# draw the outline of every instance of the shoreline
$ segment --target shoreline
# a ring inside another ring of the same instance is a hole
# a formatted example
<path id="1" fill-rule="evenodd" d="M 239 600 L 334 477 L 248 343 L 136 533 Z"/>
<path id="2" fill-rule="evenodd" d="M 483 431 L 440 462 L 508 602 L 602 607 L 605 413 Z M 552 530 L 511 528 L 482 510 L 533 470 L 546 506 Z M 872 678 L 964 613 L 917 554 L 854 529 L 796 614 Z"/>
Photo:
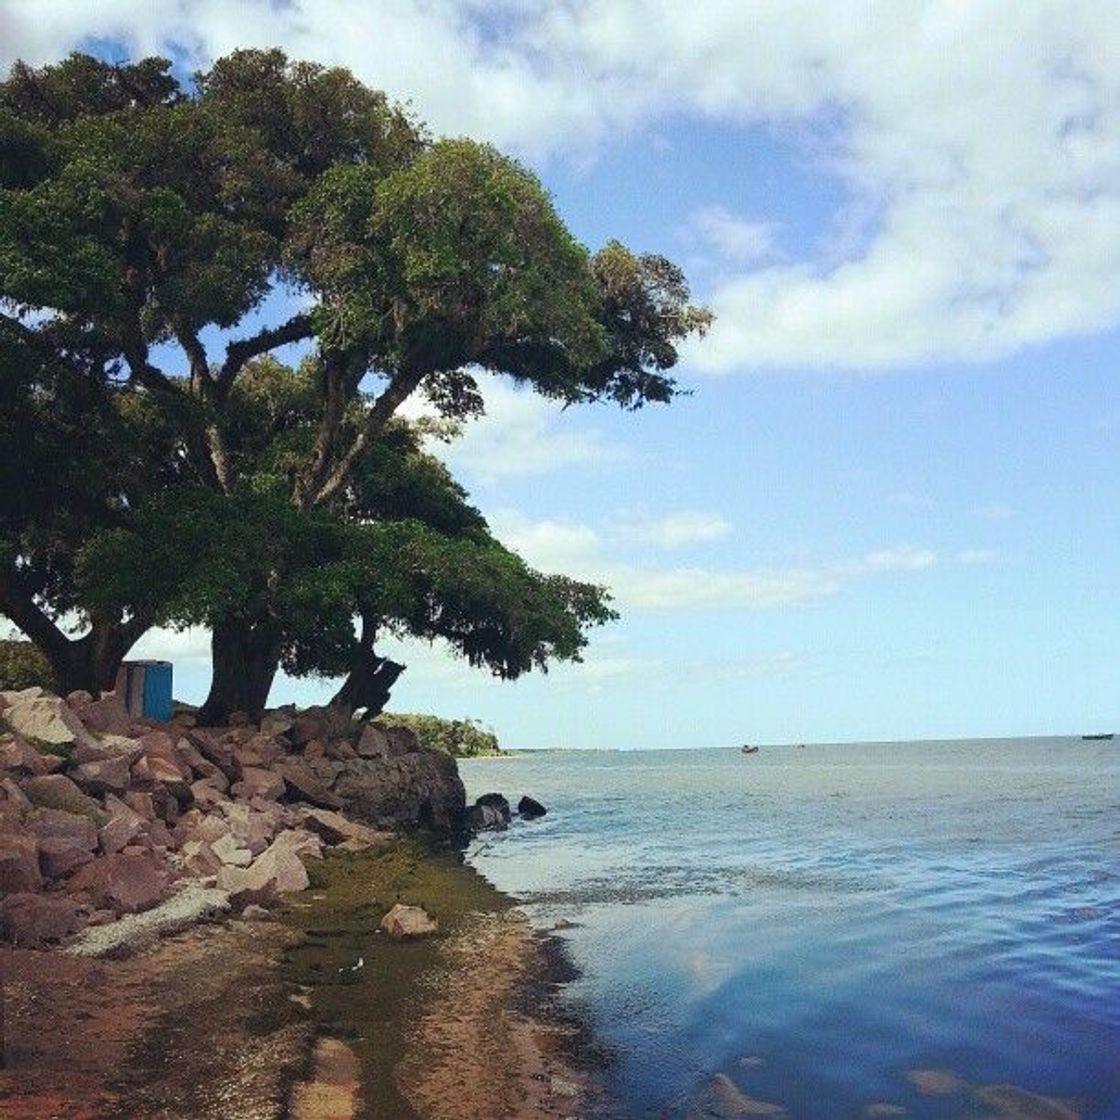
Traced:
<path id="1" fill-rule="evenodd" d="M 556 1012 L 552 996 L 573 974 L 559 947 L 532 929 L 523 914 L 469 865 L 413 840 L 377 854 L 335 854 L 309 867 L 313 886 L 264 918 L 207 919 L 120 958 L 90 959 L 54 950 L 4 950 L 4 1067 L 0 1072 L 0 1117 L 10 1120 L 63 1116 L 76 1120 L 112 1120 L 141 1116 L 316 1120 L 391 1117 L 544 1118 L 584 1113 L 593 1093 L 574 1024 Z M 433 938 L 400 943 L 374 931 L 388 898 L 422 903 L 441 923 Z"/>

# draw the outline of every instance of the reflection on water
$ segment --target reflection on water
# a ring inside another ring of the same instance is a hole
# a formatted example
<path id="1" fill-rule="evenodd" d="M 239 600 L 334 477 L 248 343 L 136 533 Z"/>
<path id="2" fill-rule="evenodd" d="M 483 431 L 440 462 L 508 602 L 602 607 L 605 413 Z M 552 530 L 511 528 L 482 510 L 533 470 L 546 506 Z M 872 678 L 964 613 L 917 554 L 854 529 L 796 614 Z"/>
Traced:
<path id="1" fill-rule="evenodd" d="M 792 1117 L 1120 1116 L 1120 744 L 1053 739 L 767 748 L 747 758 L 734 751 L 554 753 L 462 765 L 471 796 L 496 788 L 515 798 L 529 792 L 549 806 L 549 816 L 478 843 L 471 861 L 497 885 L 523 899 L 532 918 L 544 927 L 575 923 L 563 933 L 584 973 L 570 994 L 590 1010 L 600 1034 L 618 1055 L 610 1074 L 619 1116 L 749 1115 L 743 1100 L 780 1108 Z M 953 1092 L 932 1093 L 937 1073 Z"/>

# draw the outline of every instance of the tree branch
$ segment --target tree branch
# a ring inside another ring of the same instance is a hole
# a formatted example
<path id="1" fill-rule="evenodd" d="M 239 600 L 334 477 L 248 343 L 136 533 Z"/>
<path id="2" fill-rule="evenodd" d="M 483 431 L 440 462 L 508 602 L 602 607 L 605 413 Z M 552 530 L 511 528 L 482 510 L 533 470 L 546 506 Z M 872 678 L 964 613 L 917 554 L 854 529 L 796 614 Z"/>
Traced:
<path id="1" fill-rule="evenodd" d="M 268 328 L 251 337 L 230 343 L 227 348 L 225 361 L 217 374 L 216 380 L 219 390 L 223 394 L 227 392 L 239 372 L 247 362 L 279 346 L 303 340 L 312 336 L 314 332 L 311 317 L 303 312 L 292 317 L 287 323 L 275 328 Z"/>
<path id="2" fill-rule="evenodd" d="M 36 646 L 55 657 L 63 656 L 72 641 L 45 612 L 35 603 L 33 595 L 20 587 L 12 572 L 0 570 L 0 612 L 16 625 Z"/>
<path id="3" fill-rule="evenodd" d="M 211 374 L 205 349 L 195 332 L 184 327 L 176 330 L 176 337 L 187 356 L 190 366 L 192 387 L 205 403 L 211 414 L 206 425 L 206 438 L 209 450 L 209 456 L 217 481 L 223 492 L 230 493 L 234 482 L 234 472 L 225 433 L 216 415 L 218 392 L 215 379 Z"/>
<path id="4" fill-rule="evenodd" d="M 420 384 L 424 374 L 417 372 L 400 372 L 391 379 L 387 387 L 376 399 L 366 415 L 365 423 L 351 445 L 321 485 L 310 489 L 297 497 L 297 505 L 301 510 L 331 500 L 345 485 L 356 462 L 376 437 L 380 434 L 401 404 Z"/>

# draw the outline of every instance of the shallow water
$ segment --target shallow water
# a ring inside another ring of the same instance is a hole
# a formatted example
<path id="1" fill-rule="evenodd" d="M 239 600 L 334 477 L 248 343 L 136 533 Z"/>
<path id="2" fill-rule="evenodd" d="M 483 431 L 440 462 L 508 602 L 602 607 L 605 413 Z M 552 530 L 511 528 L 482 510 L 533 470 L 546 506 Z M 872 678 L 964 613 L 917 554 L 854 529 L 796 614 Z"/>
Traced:
<path id="1" fill-rule="evenodd" d="M 916 1117 L 1023 1115 L 1120 1117 L 1120 741 L 1020 740 L 771 747 L 747 757 L 734 750 L 546 753 L 460 764 L 469 792 L 530 793 L 550 807 L 548 816 L 475 841 L 470 861 L 499 888 L 523 900 L 533 921 L 546 929 L 562 920 L 577 924 L 563 933 L 583 974 L 570 990 L 615 1056 L 608 1074 L 614 1114 L 623 1117 L 699 1116 L 714 1075 L 724 1074 L 749 1098 L 782 1106 L 794 1117 L 861 1117 L 874 1104 L 895 1104 Z M 992 1088 L 1009 1084 L 1050 1102 Z"/>

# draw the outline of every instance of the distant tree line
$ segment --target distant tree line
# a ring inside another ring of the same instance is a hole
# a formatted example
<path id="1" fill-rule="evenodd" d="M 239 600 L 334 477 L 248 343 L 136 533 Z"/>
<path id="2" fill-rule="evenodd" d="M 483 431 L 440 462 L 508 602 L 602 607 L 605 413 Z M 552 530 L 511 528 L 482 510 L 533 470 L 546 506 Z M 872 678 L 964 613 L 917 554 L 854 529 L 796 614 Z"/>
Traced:
<path id="1" fill-rule="evenodd" d="M 571 236 L 535 176 L 488 145 L 435 138 L 412 115 L 344 70 L 288 60 L 280 51 L 237 51 L 183 85 L 163 58 L 115 66 L 81 53 L 39 70 L 18 63 L 0 86 L 0 610 L 37 646 L 61 690 L 111 688 L 122 658 L 152 626 L 204 625 L 212 631 L 213 683 L 202 716 L 217 723 L 234 710 L 260 713 L 277 670 L 342 680 L 335 703 L 379 712 L 402 667 L 376 653 L 383 634 L 440 637 L 469 662 L 508 679 L 556 660 L 578 660 L 589 629 L 614 618 L 605 588 L 534 570 L 497 540 L 462 488 L 423 447 L 434 431 L 448 439 L 483 407 L 478 378 L 497 375 L 565 405 L 605 401 L 630 409 L 674 398 L 678 343 L 710 323 L 675 264 L 612 242 L 593 255 Z M 426 425 L 405 422 L 400 406 L 419 393 L 440 418 Z M 295 345 L 294 364 L 277 353 Z"/>
<path id="2" fill-rule="evenodd" d="M 381 712 L 377 721 L 390 725 L 407 727 L 414 732 L 422 745 L 442 750 L 456 758 L 462 758 L 499 755 L 503 753 L 496 734 L 475 719 L 448 719 L 429 714 Z"/>

